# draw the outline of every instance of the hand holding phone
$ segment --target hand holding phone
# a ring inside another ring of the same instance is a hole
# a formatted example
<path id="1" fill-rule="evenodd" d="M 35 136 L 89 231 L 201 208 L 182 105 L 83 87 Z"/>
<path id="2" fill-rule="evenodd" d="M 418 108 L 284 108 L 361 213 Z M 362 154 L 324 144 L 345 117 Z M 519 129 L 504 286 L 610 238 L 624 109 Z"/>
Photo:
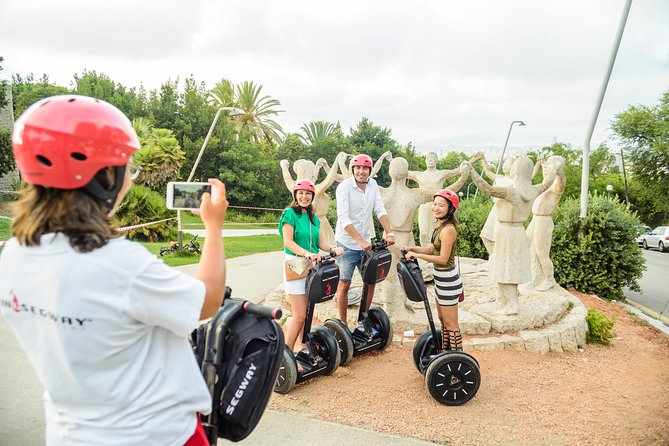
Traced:
<path id="1" fill-rule="evenodd" d="M 167 185 L 167 208 L 173 210 L 198 210 L 202 202 L 203 193 L 211 193 L 212 189 L 210 183 L 180 182 L 169 182 Z"/>

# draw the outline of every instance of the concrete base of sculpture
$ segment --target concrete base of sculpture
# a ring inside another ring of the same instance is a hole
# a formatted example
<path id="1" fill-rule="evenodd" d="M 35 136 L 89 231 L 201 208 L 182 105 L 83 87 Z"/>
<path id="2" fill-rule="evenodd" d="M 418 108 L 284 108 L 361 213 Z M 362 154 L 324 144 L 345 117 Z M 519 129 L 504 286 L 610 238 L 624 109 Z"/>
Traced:
<path id="1" fill-rule="evenodd" d="M 526 285 L 519 286 L 519 313 L 511 316 L 500 314 L 495 302 L 498 290 L 497 285 L 488 279 L 488 263 L 484 260 L 463 258 L 461 265 L 462 278 L 465 285 L 465 300 L 460 304 L 459 313 L 460 326 L 463 333 L 465 350 L 499 350 L 508 349 L 543 353 L 564 351 L 573 352 L 585 343 L 587 309 L 577 298 L 559 286 L 543 292 L 532 290 Z M 396 335 L 412 330 L 416 336 L 428 329 L 427 319 L 422 303 L 409 302 L 403 295 L 396 298 L 403 300 L 403 305 L 389 305 L 382 302 L 380 287 L 387 284 L 395 286 L 387 280 L 377 286 L 375 302 L 387 309 Z M 279 285 L 264 299 L 263 304 L 290 308 L 283 291 L 283 285 Z M 322 321 L 338 315 L 334 299 L 316 306 L 315 317 Z M 351 305 L 348 311 L 348 326 L 354 326 L 359 309 L 359 305 Z M 428 288 L 433 315 L 439 331 L 439 323 L 435 306 L 433 283 Z M 362 288 L 360 277 L 356 272 L 350 289 Z"/>

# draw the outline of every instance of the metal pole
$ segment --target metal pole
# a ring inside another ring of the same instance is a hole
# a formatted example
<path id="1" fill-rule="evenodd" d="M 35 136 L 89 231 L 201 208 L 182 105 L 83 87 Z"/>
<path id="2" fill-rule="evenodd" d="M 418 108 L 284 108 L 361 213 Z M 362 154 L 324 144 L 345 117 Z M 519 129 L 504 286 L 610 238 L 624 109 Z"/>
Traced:
<path id="1" fill-rule="evenodd" d="M 597 101 L 587 130 L 583 148 L 582 167 L 581 197 L 580 204 L 580 215 L 581 223 L 587 214 L 589 175 L 589 160 L 590 144 L 592 136 L 606 91 L 616 58 L 624 30 L 631 6 L 632 0 L 627 0 L 623 9 L 623 12 L 620 20 L 616 37 L 609 59 L 608 67 L 600 89 Z M 580 224 L 579 234 L 583 236 L 583 228 Z"/>
<path id="2" fill-rule="evenodd" d="M 509 128 L 504 146 L 503 145 L 503 150 L 497 165 L 496 172 L 494 173 L 498 174 L 502 165 L 506 148 L 508 143 L 511 131 L 514 124 L 518 123 L 520 127 L 525 125 L 526 124 L 522 121 L 512 121 Z"/>
<path id="3" fill-rule="evenodd" d="M 220 107 L 217 112 L 215 116 L 199 152 L 194 164 L 188 177 L 187 182 L 191 182 L 194 175 L 196 169 L 199 163 L 205 149 L 213 132 L 213 130 L 222 111 L 226 110 L 231 111 L 235 111 L 239 112 L 240 110 L 234 107 Z M 178 209 L 177 213 L 178 225 L 178 244 L 180 250 L 182 247 L 182 224 L 181 213 Z"/>

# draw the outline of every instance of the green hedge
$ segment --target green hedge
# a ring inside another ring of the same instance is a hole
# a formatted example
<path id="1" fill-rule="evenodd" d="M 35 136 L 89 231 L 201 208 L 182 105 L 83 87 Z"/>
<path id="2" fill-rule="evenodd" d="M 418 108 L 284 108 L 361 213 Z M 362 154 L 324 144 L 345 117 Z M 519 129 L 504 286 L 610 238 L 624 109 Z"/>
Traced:
<path id="1" fill-rule="evenodd" d="M 579 222 L 580 202 L 578 198 L 565 199 L 558 207 L 554 215 L 555 227 L 552 240 L 551 255 L 555 268 L 555 279 L 563 288 L 571 288 L 610 300 L 615 299 L 624 300 L 622 289 L 627 286 L 636 291 L 640 290 L 638 282 L 645 268 L 645 261 L 640 249 L 635 241 L 636 229 L 640 224 L 638 218 L 621 203 L 598 195 L 590 195 L 586 218 L 583 223 L 584 235 L 579 241 Z"/>

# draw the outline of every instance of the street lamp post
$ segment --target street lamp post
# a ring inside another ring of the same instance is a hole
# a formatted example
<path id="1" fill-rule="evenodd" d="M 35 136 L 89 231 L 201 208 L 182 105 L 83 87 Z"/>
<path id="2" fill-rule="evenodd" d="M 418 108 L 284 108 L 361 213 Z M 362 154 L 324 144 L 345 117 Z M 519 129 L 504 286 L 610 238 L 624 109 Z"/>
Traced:
<path id="1" fill-rule="evenodd" d="M 466 199 L 468 199 L 469 195 L 469 188 L 473 185 L 474 185 L 476 184 L 472 182 L 470 183 L 469 183 L 466 189 Z"/>
<path id="2" fill-rule="evenodd" d="M 610 194 L 613 189 L 613 186 L 609 184 L 609 185 L 606 186 L 607 194 L 607 199 L 611 200 L 610 199 Z"/>
<path id="3" fill-rule="evenodd" d="M 244 114 L 243 110 L 233 107 L 220 107 L 217 112 L 210 127 L 193 166 L 186 182 L 191 182 L 204 151 L 208 143 L 221 112 L 226 111 L 236 112 L 230 115 L 235 115 Z M 181 250 L 182 247 L 182 228 L 181 211 L 177 209 L 178 231 L 178 245 Z"/>
<path id="4" fill-rule="evenodd" d="M 510 134 L 514 124 L 518 123 L 518 126 L 524 126 L 526 125 L 523 121 L 515 120 L 510 124 L 505 143 L 503 149 L 502 153 L 498 162 L 497 168 L 495 173 L 498 174 L 502 165 L 506 148 L 509 140 Z"/>

